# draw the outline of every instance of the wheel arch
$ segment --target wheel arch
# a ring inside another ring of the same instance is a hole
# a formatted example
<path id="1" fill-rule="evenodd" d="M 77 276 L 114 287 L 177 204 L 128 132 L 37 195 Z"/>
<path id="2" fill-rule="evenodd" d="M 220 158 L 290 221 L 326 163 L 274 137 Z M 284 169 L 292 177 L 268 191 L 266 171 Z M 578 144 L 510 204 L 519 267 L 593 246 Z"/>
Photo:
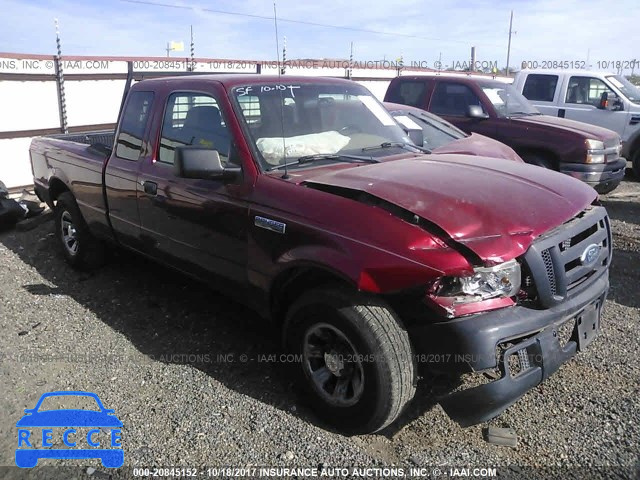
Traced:
<path id="1" fill-rule="evenodd" d="M 71 192 L 71 190 L 65 182 L 61 179 L 57 177 L 52 177 L 49 182 L 49 199 L 51 203 L 50 207 L 52 207 L 55 202 L 61 194 L 67 192 Z"/>
<path id="2" fill-rule="evenodd" d="M 284 269 L 274 278 L 269 292 L 271 317 L 278 328 L 282 329 L 286 328 L 285 321 L 286 313 L 289 308 L 302 294 L 311 289 L 330 284 L 339 285 L 357 292 L 357 285 L 347 274 L 331 267 L 310 262 L 299 262 Z"/>
<path id="3" fill-rule="evenodd" d="M 539 147 L 520 147 L 514 149 L 519 156 L 527 163 L 529 163 L 527 160 L 527 156 L 540 156 L 546 159 L 550 160 L 554 170 L 559 171 L 559 158 L 556 153 L 548 149 Z"/>

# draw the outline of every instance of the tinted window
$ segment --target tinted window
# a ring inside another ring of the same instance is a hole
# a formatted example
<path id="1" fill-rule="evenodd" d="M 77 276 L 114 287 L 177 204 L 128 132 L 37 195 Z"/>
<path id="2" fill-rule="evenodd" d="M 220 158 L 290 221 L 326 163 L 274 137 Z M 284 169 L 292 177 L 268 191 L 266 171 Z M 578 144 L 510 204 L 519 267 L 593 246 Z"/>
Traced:
<path id="1" fill-rule="evenodd" d="M 227 127 L 222 118 L 218 104 L 213 97 L 197 93 L 182 92 L 171 94 L 168 100 L 163 122 L 158 160 L 163 163 L 174 164 L 176 147 L 190 145 L 209 148 L 217 150 L 223 163 L 229 159 L 230 137 Z"/>
<path id="2" fill-rule="evenodd" d="M 417 107 L 424 107 L 425 102 L 426 82 L 422 81 L 402 81 L 395 84 L 394 88 L 390 92 L 385 101 Z"/>
<path id="3" fill-rule="evenodd" d="M 442 82 L 438 82 L 434 91 L 430 107 L 430 111 L 436 114 L 458 116 L 466 116 L 468 106 L 473 105 L 482 106 L 480 100 L 472 90 L 466 85 L 458 83 Z"/>
<path id="4" fill-rule="evenodd" d="M 549 102 L 553 101 L 554 96 L 559 77 L 556 75 L 529 74 L 526 79 L 523 90 L 523 95 L 530 100 L 545 101 Z"/>
<path id="5" fill-rule="evenodd" d="M 589 77 L 576 77 L 570 77 L 566 98 L 566 103 L 585 104 L 589 104 L 594 106 L 598 106 L 603 92 L 613 92 L 603 81 L 597 78 Z"/>
<path id="6" fill-rule="evenodd" d="M 147 92 L 137 91 L 130 94 L 123 114 L 119 133 L 116 142 L 116 156 L 128 160 L 137 161 L 140 155 L 142 148 L 143 138 L 153 99 L 153 92 Z"/>

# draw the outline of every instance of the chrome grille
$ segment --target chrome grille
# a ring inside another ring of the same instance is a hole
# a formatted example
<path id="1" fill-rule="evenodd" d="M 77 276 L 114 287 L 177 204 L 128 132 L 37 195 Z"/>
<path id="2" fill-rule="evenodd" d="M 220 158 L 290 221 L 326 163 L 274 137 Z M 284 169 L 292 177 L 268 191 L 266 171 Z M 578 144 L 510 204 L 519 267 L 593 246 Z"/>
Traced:
<path id="1" fill-rule="evenodd" d="M 524 261 L 528 267 L 537 290 L 539 302 L 545 307 L 549 307 L 562 301 L 588 285 L 607 269 L 610 262 L 612 249 L 610 228 L 606 210 L 602 207 L 590 207 L 560 227 L 542 236 L 534 242 L 524 256 Z"/>

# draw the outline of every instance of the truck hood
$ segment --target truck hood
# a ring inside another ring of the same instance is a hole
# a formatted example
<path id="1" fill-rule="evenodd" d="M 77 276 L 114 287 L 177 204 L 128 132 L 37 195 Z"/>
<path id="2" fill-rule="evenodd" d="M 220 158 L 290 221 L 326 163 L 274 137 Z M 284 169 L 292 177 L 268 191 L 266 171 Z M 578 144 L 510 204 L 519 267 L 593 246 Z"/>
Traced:
<path id="1" fill-rule="evenodd" d="M 435 234 L 465 245 L 475 253 L 486 264 L 500 263 L 520 255 L 526 251 L 535 238 L 569 220 L 592 203 L 597 197 L 596 192 L 586 184 L 562 174 L 531 165 L 500 159 L 461 155 L 437 154 L 341 169 L 307 176 L 303 185 L 359 200 L 364 196 L 352 193 L 364 192 L 386 203 L 412 213 L 424 220 L 425 229 Z"/>
<path id="2" fill-rule="evenodd" d="M 474 155 L 506 159 L 520 162 L 524 162 L 513 149 L 498 141 L 476 133 L 471 133 L 468 137 L 462 138 L 436 148 L 432 150 L 432 153 L 442 154 L 447 153 L 453 153 L 469 155 Z"/>
<path id="3" fill-rule="evenodd" d="M 546 115 L 534 115 L 530 116 L 525 116 L 511 117 L 512 121 L 539 127 L 544 127 L 559 128 L 567 131 L 580 133 L 586 138 L 590 138 L 603 141 L 616 139 L 617 133 L 611 130 L 593 125 L 563 118 Z"/>

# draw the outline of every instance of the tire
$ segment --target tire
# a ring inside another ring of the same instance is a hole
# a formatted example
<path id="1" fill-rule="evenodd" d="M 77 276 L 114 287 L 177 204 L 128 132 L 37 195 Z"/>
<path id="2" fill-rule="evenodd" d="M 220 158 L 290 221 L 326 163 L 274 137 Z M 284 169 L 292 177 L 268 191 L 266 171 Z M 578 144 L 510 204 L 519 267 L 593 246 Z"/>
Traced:
<path id="1" fill-rule="evenodd" d="M 285 341 L 289 351 L 294 354 L 293 374 L 318 416 L 347 434 L 371 433 L 383 429 L 395 420 L 415 394 L 416 367 L 408 333 L 388 305 L 379 299 L 359 293 L 348 293 L 344 289 L 326 287 L 312 290 L 302 295 L 289 309 L 286 320 Z"/>
<path id="2" fill-rule="evenodd" d="M 64 192 L 58 197 L 55 207 L 55 220 L 56 236 L 65 259 L 73 268 L 86 271 L 96 269 L 104 263 L 105 253 L 104 245 L 92 235 L 81 213 L 73 195 L 69 192 Z"/>
<path id="3" fill-rule="evenodd" d="M 538 166 L 552 170 L 557 170 L 554 165 L 552 160 L 545 156 L 538 154 L 525 154 L 521 155 L 521 156 L 525 162 L 534 165 Z"/>
<path id="4" fill-rule="evenodd" d="M 640 180 L 640 148 L 638 148 L 635 152 L 633 156 L 632 164 L 632 168 L 634 175 L 636 179 Z"/>
<path id="5" fill-rule="evenodd" d="M 595 186 L 594 189 L 599 193 L 597 194 L 605 195 L 612 192 L 613 191 L 619 186 L 619 181 L 618 183 L 610 184 L 606 184 L 606 186 Z"/>

